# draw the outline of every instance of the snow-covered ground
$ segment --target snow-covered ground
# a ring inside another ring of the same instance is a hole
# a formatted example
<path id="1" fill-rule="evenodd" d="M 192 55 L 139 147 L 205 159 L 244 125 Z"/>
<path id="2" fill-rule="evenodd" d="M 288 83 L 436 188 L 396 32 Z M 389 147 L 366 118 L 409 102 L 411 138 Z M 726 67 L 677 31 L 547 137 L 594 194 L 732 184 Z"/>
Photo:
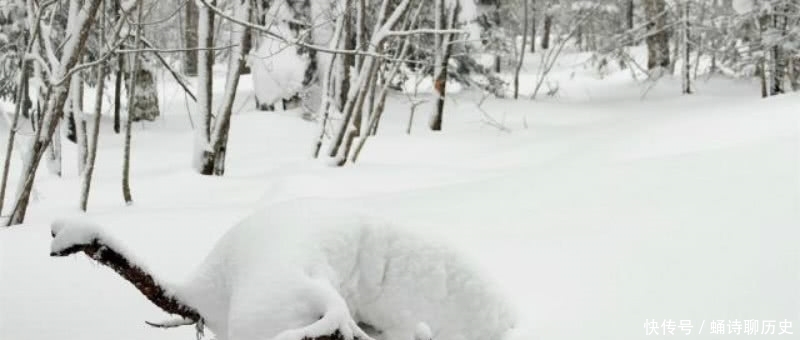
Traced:
<path id="1" fill-rule="evenodd" d="M 308 157 L 318 126 L 299 118 L 299 112 L 254 112 L 252 83 L 245 77 L 232 123 L 226 174 L 220 178 L 197 176 L 190 167 L 193 138 L 183 96 L 172 82 L 160 89 L 162 116 L 155 124 L 136 124 L 133 139 L 132 174 L 133 206 L 125 206 L 121 196 L 122 135 L 113 135 L 110 119 L 104 116 L 96 176 L 89 205 L 89 215 L 159 276 L 176 281 L 186 277 L 204 258 L 224 232 L 242 218 L 263 206 L 302 197 L 329 200 L 380 216 L 414 232 L 452 245 L 485 270 L 520 312 L 519 339 L 645 339 L 645 321 L 691 320 L 693 338 L 710 337 L 711 321 L 773 320 L 794 322 L 794 337 L 800 330 L 800 98 L 793 94 L 761 100 L 755 83 L 723 79 L 700 80 L 696 95 L 681 97 L 679 81 L 666 78 L 651 89 L 632 80 L 628 72 L 614 72 L 601 79 L 582 65 L 580 54 L 566 56 L 555 69 L 551 85 L 559 87 L 555 97 L 541 96 L 539 101 L 488 98 L 478 110 L 481 94 L 468 89 L 452 95 L 447 105 L 443 133 L 430 133 L 425 127 L 429 105 L 419 108 L 411 136 L 404 134 L 409 109 L 404 94 L 392 94 L 378 137 L 367 142 L 358 164 L 338 169 Z M 50 258 L 50 223 L 57 217 L 76 215 L 79 192 L 74 146 L 65 142 L 64 178 L 56 178 L 41 170 L 37 183 L 38 200 L 30 208 L 26 225 L 0 230 L 0 339 L 149 339 L 193 339 L 192 327 L 167 330 L 150 328 L 143 320 L 162 320 L 165 315 L 114 273 L 82 256 Z M 537 60 L 532 58 L 523 73 L 523 93 L 531 92 Z M 221 95 L 222 77 L 215 85 Z"/>

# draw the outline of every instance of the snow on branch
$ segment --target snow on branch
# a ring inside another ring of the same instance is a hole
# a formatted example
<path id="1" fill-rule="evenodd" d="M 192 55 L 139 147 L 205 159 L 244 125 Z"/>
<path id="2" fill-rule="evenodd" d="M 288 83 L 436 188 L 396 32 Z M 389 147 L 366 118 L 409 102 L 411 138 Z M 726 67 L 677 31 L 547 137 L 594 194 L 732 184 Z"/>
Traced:
<path id="1" fill-rule="evenodd" d="M 91 222 L 82 219 L 56 220 L 51 227 L 52 240 L 50 256 L 59 257 L 67 256 L 81 252 L 101 264 L 110 268 L 136 287 L 146 298 L 167 313 L 174 314 L 195 322 L 201 320 L 200 314 L 193 308 L 185 304 L 167 292 L 165 285 L 157 280 L 141 265 L 130 257 L 113 239 L 104 234 L 102 228 Z"/>
<path id="2" fill-rule="evenodd" d="M 304 42 L 301 37 L 295 38 L 287 38 L 272 31 L 270 27 L 256 24 L 236 18 L 226 13 L 206 0 L 197 0 L 204 6 L 208 8 L 221 17 L 233 23 L 259 31 L 270 37 L 288 44 L 299 46 L 323 53 L 336 54 L 344 54 L 365 56 L 369 56 L 381 59 L 392 60 L 392 56 L 378 53 L 371 51 L 340 49 L 322 46 Z M 376 32 L 375 35 L 390 36 L 388 35 L 396 36 L 418 34 L 451 34 L 466 33 L 461 30 L 432 30 L 424 29 L 405 32 L 401 31 L 392 31 L 387 29 L 382 32 Z M 409 2 L 405 1 L 395 8 L 395 15 L 401 15 L 403 10 L 397 12 L 397 8 L 406 8 Z M 387 21 L 396 22 L 396 18 L 391 18 Z M 383 20 L 378 20 L 379 24 Z"/>

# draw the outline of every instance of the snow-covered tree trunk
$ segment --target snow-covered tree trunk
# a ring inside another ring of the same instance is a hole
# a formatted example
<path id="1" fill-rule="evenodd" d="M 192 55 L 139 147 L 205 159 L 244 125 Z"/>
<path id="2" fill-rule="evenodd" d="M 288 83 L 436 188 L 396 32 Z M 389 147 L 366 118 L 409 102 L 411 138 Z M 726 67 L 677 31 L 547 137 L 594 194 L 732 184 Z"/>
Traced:
<path id="1" fill-rule="evenodd" d="M 212 110 L 212 92 L 213 64 L 214 52 L 208 49 L 213 46 L 214 13 L 211 9 L 201 4 L 198 4 L 199 9 L 198 32 L 198 66 L 197 86 L 198 110 L 201 117 L 201 123 L 199 127 L 195 128 L 195 143 L 194 158 L 196 170 L 201 173 L 209 174 L 213 171 L 213 167 L 203 168 L 208 165 L 207 159 L 213 160 L 212 150 L 210 149 Z M 209 3 L 213 5 L 217 2 L 213 0 Z"/>
<path id="2" fill-rule="evenodd" d="M 62 53 L 57 65 L 53 65 L 53 72 L 51 76 L 49 101 L 46 105 L 46 109 L 40 124 L 41 128 L 37 130 L 27 154 L 27 160 L 23 165 L 22 174 L 18 190 L 18 194 L 14 208 L 8 220 L 8 225 L 21 224 L 24 220 L 30 198 L 37 169 L 46 147 L 50 144 L 59 122 L 63 116 L 63 107 L 69 93 L 69 81 L 65 78 L 77 63 L 83 53 L 88 34 L 92 26 L 96 12 L 102 0 L 86 0 L 77 16 L 69 19 L 75 19 L 75 24 L 70 26 L 74 29 L 67 36 L 62 48 Z"/>
<path id="3" fill-rule="evenodd" d="M 648 70 L 655 70 L 661 68 L 669 68 L 670 64 L 669 33 L 667 30 L 667 17 L 668 19 L 666 4 L 665 0 L 645 0 L 645 10 L 648 22 L 647 26 L 648 30 L 648 35 L 646 40 L 648 49 L 648 59 L 647 66 Z"/>
<path id="4" fill-rule="evenodd" d="M 86 124 L 81 103 L 82 101 L 82 97 L 80 89 L 83 85 L 83 80 L 80 72 L 76 72 L 72 77 L 71 81 L 70 90 L 71 93 L 69 101 L 71 113 L 74 119 L 77 151 L 77 161 L 78 173 L 83 173 L 86 164 L 87 156 L 87 143 Z"/>
<path id="5" fill-rule="evenodd" d="M 242 31 L 235 32 L 237 44 L 232 50 L 232 57 L 228 69 L 228 73 L 221 111 L 217 118 L 207 146 L 205 147 L 206 151 L 201 156 L 199 168 L 202 175 L 215 175 L 220 176 L 224 174 L 224 162 L 232 112 L 241 73 L 244 69 L 251 39 L 249 27 L 242 27 Z M 243 21 L 252 22 L 252 8 L 249 0 L 239 0 L 236 6 L 237 17 Z"/>
<path id="6" fill-rule="evenodd" d="M 86 165 L 82 175 L 82 182 L 80 204 L 80 208 L 83 212 L 87 210 L 89 194 L 96 158 L 101 117 L 104 88 L 105 69 L 103 64 L 96 67 L 97 76 L 95 98 L 93 116 L 93 121 L 88 150 Z"/>
<path id="7" fill-rule="evenodd" d="M 322 98 L 318 115 L 321 119 L 320 124 L 320 131 L 314 146 L 313 157 L 318 158 L 325 134 L 328 122 L 331 108 L 335 104 L 334 82 L 333 70 L 335 69 L 338 54 L 332 54 L 328 63 L 328 67 L 321 84 L 322 91 L 321 96 Z M 342 35 L 344 24 L 344 18 L 339 18 L 336 22 L 334 33 L 329 48 L 334 49 L 338 46 Z"/>
<path id="8" fill-rule="evenodd" d="M 364 98 L 368 87 L 371 83 L 379 60 L 374 55 L 380 51 L 379 49 L 387 35 L 395 26 L 401 17 L 405 15 L 411 0 L 404 0 L 400 3 L 392 10 L 390 16 L 388 11 L 389 0 L 383 0 L 379 12 L 379 16 L 376 22 L 368 45 L 368 49 L 365 53 L 363 64 L 358 73 L 357 79 L 350 88 L 343 111 L 344 116 L 338 128 L 335 136 L 330 146 L 328 153 L 330 157 L 336 158 L 336 165 L 343 165 L 347 159 L 348 151 L 340 152 L 344 143 L 346 137 L 352 133 L 353 125 L 352 121 L 356 106 L 363 105 Z"/>

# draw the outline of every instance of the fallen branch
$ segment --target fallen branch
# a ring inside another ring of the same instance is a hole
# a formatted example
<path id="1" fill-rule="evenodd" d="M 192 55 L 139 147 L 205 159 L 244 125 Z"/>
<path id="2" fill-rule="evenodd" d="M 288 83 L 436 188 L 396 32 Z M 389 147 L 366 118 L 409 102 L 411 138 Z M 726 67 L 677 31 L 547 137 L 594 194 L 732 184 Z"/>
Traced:
<path id="1" fill-rule="evenodd" d="M 51 251 L 50 256 L 64 257 L 81 252 L 101 264 L 110 268 L 136 287 L 148 300 L 169 314 L 175 314 L 187 319 L 197 322 L 202 319 L 197 310 L 181 302 L 175 297 L 168 294 L 162 284 L 156 281 L 151 274 L 133 263 L 123 254 L 96 235 L 88 242 L 82 242 L 63 249 L 58 249 Z M 52 234 L 55 239 L 59 236 L 59 228 L 54 228 Z"/>

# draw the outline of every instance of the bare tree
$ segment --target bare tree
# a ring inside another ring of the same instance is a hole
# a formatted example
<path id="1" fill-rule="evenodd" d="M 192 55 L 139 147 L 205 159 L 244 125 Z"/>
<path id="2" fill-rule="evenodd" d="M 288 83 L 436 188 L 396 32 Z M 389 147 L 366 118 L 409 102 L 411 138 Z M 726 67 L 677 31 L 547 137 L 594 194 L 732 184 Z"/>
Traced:
<path id="1" fill-rule="evenodd" d="M 215 175 L 220 176 L 224 174 L 224 160 L 227 141 L 227 136 L 229 132 L 234 100 L 235 100 L 240 76 L 245 66 L 246 56 L 251 39 L 250 34 L 250 28 L 246 27 L 242 27 L 242 31 L 238 33 L 238 43 L 233 49 L 233 54 L 228 69 L 228 76 L 226 82 L 226 89 L 223 97 L 222 112 L 218 115 L 211 133 L 210 138 L 201 155 L 198 155 L 200 159 L 199 169 L 201 174 L 208 175 Z M 249 0 L 239 0 L 236 7 L 238 17 L 248 22 L 252 20 L 252 8 Z"/>
<path id="2" fill-rule="evenodd" d="M 12 225 L 22 223 L 25 217 L 37 168 L 46 147 L 51 141 L 59 121 L 63 116 L 63 108 L 69 93 L 69 74 L 81 58 L 89 32 L 94 22 L 95 15 L 102 0 L 86 0 L 77 15 L 68 19 L 74 21 L 72 33 L 67 36 L 62 48 L 61 58 L 57 58 L 49 53 L 47 58 L 51 63 L 51 80 L 47 103 L 40 123 L 40 127 L 35 134 L 27 154 L 27 158 L 24 165 L 17 198 L 12 212 L 7 224 Z"/>

